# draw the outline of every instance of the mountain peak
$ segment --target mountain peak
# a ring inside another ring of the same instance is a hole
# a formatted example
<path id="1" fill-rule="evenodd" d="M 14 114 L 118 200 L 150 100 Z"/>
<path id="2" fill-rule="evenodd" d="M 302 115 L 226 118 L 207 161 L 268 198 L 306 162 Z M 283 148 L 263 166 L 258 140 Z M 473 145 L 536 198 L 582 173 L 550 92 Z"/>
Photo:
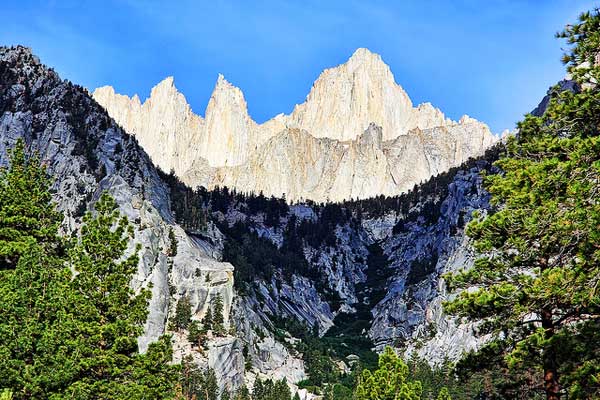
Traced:
<path id="1" fill-rule="evenodd" d="M 391 71 L 379 55 L 365 48 L 358 48 L 346 63 L 325 70 L 314 83 L 305 103 L 296 107 L 291 117 L 294 124 L 307 130 L 316 137 L 328 137 L 344 141 L 356 139 L 372 122 L 382 127 L 385 140 L 404 134 L 412 127 L 413 107 L 411 100 L 402 88 L 397 84 Z"/>
<path id="2" fill-rule="evenodd" d="M 159 93 L 179 93 L 174 83 L 174 76 L 168 76 L 153 87 L 151 91 L 150 98 L 155 97 Z"/>
<path id="3" fill-rule="evenodd" d="M 219 108 L 238 108 L 246 112 L 247 106 L 243 93 L 241 89 L 229 82 L 222 74 L 218 74 L 217 81 L 207 107 L 206 118 L 210 114 L 211 108 L 219 104 Z"/>
<path id="4" fill-rule="evenodd" d="M 223 74 L 219 73 L 218 76 L 217 81 L 217 85 L 223 85 L 230 84 L 226 79 Z"/>
<path id="5" fill-rule="evenodd" d="M 348 60 L 347 63 L 379 62 L 385 64 L 379 54 L 372 52 L 366 48 L 357 48 Z"/>

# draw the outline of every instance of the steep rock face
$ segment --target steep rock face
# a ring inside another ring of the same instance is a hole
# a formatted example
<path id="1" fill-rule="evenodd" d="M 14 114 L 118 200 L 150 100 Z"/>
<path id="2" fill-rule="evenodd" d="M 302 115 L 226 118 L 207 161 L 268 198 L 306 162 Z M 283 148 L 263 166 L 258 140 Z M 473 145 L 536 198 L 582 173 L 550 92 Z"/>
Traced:
<path id="1" fill-rule="evenodd" d="M 340 200 L 329 196 L 335 193 L 344 194 L 347 198 L 363 196 L 368 192 L 389 193 L 393 188 L 380 142 L 366 138 L 347 143 L 325 138 L 316 138 L 305 131 L 290 129 L 279 134 L 267 142 L 261 151 L 253 155 L 247 163 L 240 167 L 225 169 L 217 169 L 209 184 L 211 186 L 219 185 L 238 188 L 242 187 L 255 192 L 261 191 L 278 196 L 285 195 L 289 199 Z M 187 181 L 187 175 L 182 178 Z"/>
<path id="2" fill-rule="evenodd" d="M 240 89 L 227 82 L 222 75 L 219 75 L 215 88 L 206 109 L 205 130 L 202 137 L 199 155 L 208 161 L 210 166 L 234 166 L 243 164 L 255 150 L 278 130 L 284 127 L 275 119 L 262 126 L 254 122 L 248 114 L 246 101 Z"/>
<path id="3" fill-rule="evenodd" d="M 405 222 L 399 232 L 388 237 L 384 242 L 383 247 L 391 262 L 394 273 L 388 282 L 388 290 L 385 297 L 373 309 L 373 324 L 368 334 L 379 348 L 392 344 L 401 344 L 431 361 L 442 361 L 445 355 L 456 360 L 463 351 L 473 349 L 479 342 L 474 338 L 471 326 L 459 326 L 442 312 L 442 301 L 449 299 L 441 276 L 445 273 L 472 266 L 476 256 L 462 230 L 475 210 L 487 210 L 489 206 L 489 196 L 482 188 L 480 171 L 490 166 L 482 160 L 478 166 L 458 172 L 448 186 L 448 191 L 439 208 L 439 218 L 427 224 L 421 216 L 414 220 Z M 412 210 L 423 214 L 423 210 Z"/>
<path id="4" fill-rule="evenodd" d="M 96 89 L 93 95 L 96 101 L 102 105 L 109 113 L 111 117 L 129 133 L 135 135 L 140 144 L 151 157 L 155 165 L 168 172 L 172 169 L 177 173 L 184 173 L 190 166 L 190 161 L 197 155 L 204 128 L 204 120 L 200 117 L 193 113 L 184 96 L 176 88 L 172 77 L 168 77 L 153 88 L 150 96 L 142 105 L 137 94 L 130 98 L 123 95 L 115 94 L 114 89 L 108 86 Z"/>
<path id="5" fill-rule="evenodd" d="M 392 73 L 380 56 L 359 48 L 346 63 L 324 71 L 315 82 L 305 102 L 296 106 L 290 115 L 281 114 L 262 124 L 255 123 L 248 114 L 246 103 L 241 90 L 229 83 L 220 75 L 206 110 L 205 119 L 192 114 L 182 94 L 177 93 L 170 77 L 155 87 L 149 99 L 141 106 L 138 98 L 116 95 L 111 87 L 98 88 L 93 95 L 125 129 L 134 134 L 158 165 L 165 171 L 173 170 L 191 186 L 203 185 L 211 188 L 217 185 L 227 185 L 242 191 L 262 191 L 266 194 L 280 196 L 285 193 L 288 199 L 338 200 L 398 194 L 440 172 L 480 154 L 496 140 L 485 124 L 465 116 L 457 122 L 452 121 L 428 102 L 414 107 L 409 97 L 395 81 Z M 364 132 L 372 129 L 373 124 L 380 127 L 380 140 L 371 146 L 364 146 Z"/>
<path id="6" fill-rule="evenodd" d="M 463 352 L 477 347 L 482 342 L 474 336 L 472 325 L 463 325 L 443 314 L 442 303 L 449 298 L 442 274 L 473 265 L 476 255 L 464 234 L 464 229 L 475 209 L 485 213 L 490 207 L 488 194 L 483 190 L 481 171 L 491 169 L 491 163 L 497 156 L 496 148 L 480 160 L 472 160 L 433 179 L 404 196 L 386 199 L 380 198 L 337 205 L 319 206 L 308 203 L 291 206 L 284 214 L 276 218 L 266 217 L 274 205 L 253 211 L 250 205 L 254 200 L 232 196 L 227 213 L 216 212 L 217 217 L 231 226 L 241 223 L 249 230 L 270 241 L 280 248 L 300 246 L 309 266 L 308 271 L 288 271 L 284 265 L 275 264 L 273 277 L 269 279 L 252 276 L 244 298 L 247 315 L 253 315 L 252 321 L 235 322 L 246 338 L 258 335 L 248 325 L 260 326 L 259 331 L 269 332 L 277 318 L 299 321 L 308 327 L 317 327 L 320 335 L 337 332 L 352 336 L 368 336 L 379 351 L 386 345 L 396 346 L 409 353 L 415 352 L 432 363 L 442 362 L 445 358 L 458 359 Z M 356 145 L 381 146 L 381 131 L 371 128 Z M 295 376 L 292 366 L 279 363 L 276 358 L 266 358 L 284 370 L 288 380 Z M 260 360 L 260 347 L 249 345 L 253 360 Z M 419 132 L 434 135 L 436 131 L 426 130 Z M 308 228 L 301 228 L 308 221 Z"/>
<path id="7" fill-rule="evenodd" d="M 396 84 L 392 72 L 379 56 L 361 48 L 356 51 L 345 64 L 325 70 L 314 83 L 305 103 L 296 106 L 290 117 L 290 124 L 309 131 L 316 137 L 326 137 L 343 141 L 355 139 L 359 133 L 364 131 L 371 122 L 383 127 L 385 138 L 390 139 L 407 132 L 417 126 L 415 119 L 418 115 L 414 112 L 411 100 L 402 88 Z M 434 122 L 437 126 L 444 123 L 443 118 Z"/>
<path id="8" fill-rule="evenodd" d="M 494 142 L 478 124 L 465 117 L 460 124 L 421 130 L 417 128 L 391 141 L 382 141 L 382 128 L 372 124 L 357 139 L 344 142 L 327 138 L 316 138 L 305 131 L 296 129 L 287 129 L 266 142 L 256 154 L 251 155 L 247 163 L 237 167 L 212 169 L 198 164 L 182 176 L 182 180 L 193 186 L 200 184 L 208 187 L 225 186 L 269 194 L 293 200 L 310 199 L 316 201 L 337 201 L 366 198 L 382 194 L 390 196 L 397 195 L 428 179 L 465 161 L 474 154 L 479 154 Z"/>
<path id="9" fill-rule="evenodd" d="M 138 341 L 142 351 L 167 330 L 167 321 L 177 299 L 184 295 L 190 297 L 196 318 L 202 317 L 211 298 L 218 292 L 224 298 L 225 323 L 229 325 L 229 314 L 234 294 L 231 264 L 217 261 L 212 257 L 218 250 L 187 235 L 173 220 L 168 188 L 161 179 L 149 157 L 132 136 L 126 134 L 82 88 L 60 79 L 56 73 L 42 65 L 29 49 L 22 47 L 10 48 L 0 47 L 0 165 L 6 165 L 8 149 L 20 138 L 24 140 L 29 151 L 38 153 L 53 179 L 54 198 L 58 208 L 65 216 L 62 229 L 67 233 L 80 227 L 82 213 L 93 204 L 104 190 L 108 190 L 118 203 L 120 210 L 134 225 L 134 239 L 131 243 L 132 250 L 137 243 L 141 245 L 139 266 L 131 284 L 133 288 L 151 287 L 151 297 L 148 316 L 143 334 Z M 210 346 L 232 349 L 228 353 L 209 358 L 221 381 L 231 385 L 239 384 L 239 376 L 243 373 L 235 346 L 223 346 L 216 342 Z M 177 241 L 177 257 L 169 256 L 169 229 L 174 231 Z"/>

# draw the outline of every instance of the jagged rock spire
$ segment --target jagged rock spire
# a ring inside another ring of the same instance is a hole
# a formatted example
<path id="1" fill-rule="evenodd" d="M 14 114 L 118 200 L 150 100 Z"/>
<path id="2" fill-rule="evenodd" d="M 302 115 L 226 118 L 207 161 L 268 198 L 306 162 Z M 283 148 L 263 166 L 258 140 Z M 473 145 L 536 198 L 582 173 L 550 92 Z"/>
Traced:
<path id="1" fill-rule="evenodd" d="M 348 186 L 327 184 L 332 180 L 328 177 L 318 181 L 299 176 L 308 186 L 294 185 L 296 192 L 287 190 L 296 173 L 289 168 L 312 172 L 316 158 L 333 164 L 337 156 L 313 153 L 316 148 L 327 153 L 343 147 L 317 144 L 307 137 L 345 142 L 378 143 L 367 152 L 365 146 L 351 157 L 363 157 L 360 161 L 347 161 L 329 166 L 323 165 L 318 173 L 348 176 L 358 165 L 366 171 L 379 171 L 381 182 L 373 183 L 371 178 L 363 177 L 370 182 L 367 186 L 352 177 L 352 187 L 361 187 L 358 196 L 398 193 L 428 177 L 480 153 L 496 140 L 486 125 L 465 116 L 458 122 L 452 121 L 428 102 L 415 107 L 380 56 L 360 47 L 345 63 L 325 70 L 314 83 L 304 103 L 296 106 L 290 115 L 281 114 L 263 124 L 258 124 L 249 116 L 247 104 L 242 91 L 219 74 L 203 119 L 192 112 L 183 95 L 177 90 L 170 76 L 153 88 L 150 98 L 141 105 L 139 99 L 115 94 L 111 87 L 99 88 L 93 95 L 124 128 L 134 134 L 159 166 L 166 170 L 173 169 L 193 186 L 202 185 L 228 184 L 242 190 L 254 190 L 277 195 L 284 193 L 291 199 L 296 195 L 316 200 L 340 200 L 358 192 Z M 300 147 L 292 150 L 287 140 L 270 140 L 281 134 L 288 135 L 299 130 L 305 132 Z M 270 166 L 271 172 L 261 168 L 253 170 L 251 166 L 261 160 L 268 164 L 279 159 L 280 163 Z M 294 152 L 310 151 L 315 157 L 279 157 Z M 378 126 L 380 135 L 371 135 L 374 131 L 371 124 Z M 404 146 L 400 154 L 394 148 L 400 143 Z M 437 155 L 427 155 L 434 148 Z M 412 173 L 405 173 L 399 169 L 409 169 Z M 410 135 L 412 139 L 396 139 Z M 310 167 L 299 163 L 314 163 Z M 385 146 L 387 150 L 379 154 Z M 262 173 L 266 176 L 253 176 Z"/>

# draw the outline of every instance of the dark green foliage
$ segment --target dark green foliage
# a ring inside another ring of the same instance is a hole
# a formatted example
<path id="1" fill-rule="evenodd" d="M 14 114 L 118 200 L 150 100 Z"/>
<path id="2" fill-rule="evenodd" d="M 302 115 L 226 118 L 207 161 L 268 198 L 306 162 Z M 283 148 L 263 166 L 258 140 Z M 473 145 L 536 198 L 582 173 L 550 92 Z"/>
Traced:
<path id="1" fill-rule="evenodd" d="M 169 250 L 168 255 L 171 257 L 175 257 L 177 254 L 177 250 L 178 244 L 174 231 L 172 227 L 170 227 L 168 236 L 170 245 L 169 246 Z"/>
<path id="2" fill-rule="evenodd" d="M 221 335 L 225 333 L 224 325 L 223 304 L 221 293 L 217 293 L 213 299 L 212 308 L 212 328 L 216 335 Z"/>
<path id="3" fill-rule="evenodd" d="M 594 398 L 600 396 L 600 356 L 598 344 L 590 345 L 590 328 L 600 317 L 600 296 L 593 283 L 600 279 L 600 204 L 597 200 L 600 189 L 600 89 L 597 84 L 600 72 L 598 64 L 600 13 L 596 10 L 582 15 L 578 24 L 570 26 L 558 36 L 567 38 L 572 47 L 565 58 L 576 81 L 575 91 L 553 91 L 542 116 L 528 115 L 519 125 L 519 136 L 508 141 L 506 156 L 496 163 L 503 173 L 487 176 L 486 186 L 499 210 L 486 218 L 478 218 L 466 228 L 482 257 L 476 261 L 475 268 L 453 275 L 449 281 L 456 289 L 478 288 L 464 291 L 446 306 L 449 312 L 480 322 L 481 333 L 490 333 L 492 340 L 483 356 L 497 356 L 512 376 L 537 376 L 537 389 L 544 392 L 548 400 L 558 400 L 567 390 L 570 398 Z M 593 61 L 588 65 L 579 65 L 583 61 Z"/>
<path id="4" fill-rule="evenodd" d="M 207 217 L 205 198 L 206 189 L 201 188 L 195 191 L 184 184 L 176 177 L 173 171 L 169 174 L 160 173 L 163 179 L 169 186 L 170 190 L 171 209 L 178 224 L 191 233 L 198 233 L 204 231 L 206 228 L 208 218 Z"/>
<path id="5" fill-rule="evenodd" d="M 477 352 L 471 352 L 465 355 L 457 364 L 455 370 L 459 383 L 465 386 L 463 392 L 467 399 L 477 396 L 481 398 L 498 400 L 503 399 L 531 399 L 540 400 L 545 397 L 540 389 L 539 381 L 543 379 L 542 372 L 525 368 L 509 368 L 503 355 L 503 347 L 506 345 L 499 342 L 492 342 L 485 346 Z M 454 398 L 459 398 L 453 393 Z"/>
<path id="6" fill-rule="evenodd" d="M 359 355 L 364 365 L 373 366 L 377 365 L 377 355 L 369 349 L 373 346 L 370 340 L 360 332 L 355 332 L 349 329 L 345 330 L 346 334 L 330 334 L 329 330 L 324 337 L 317 337 L 314 329 L 310 329 L 300 322 L 286 318 L 271 317 L 275 327 L 275 337 L 284 343 L 285 331 L 301 341 L 294 346 L 295 350 L 302 354 L 306 370 L 309 378 L 299 383 L 300 387 L 317 389 L 327 385 L 337 383 L 351 390 L 354 380 L 352 376 L 347 376 L 341 373 L 334 360 L 343 360 L 347 362 L 346 357 L 351 354 Z"/>
<path id="7" fill-rule="evenodd" d="M 243 348 L 243 352 L 244 360 L 245 360 L 244 367 L 245 371 L 249 371 L 252 367 L 252 359 L 250 356 L 250 354 L 248 344 L 245 344 Z"/>
<path id="8" fill-rule="evenodd" d="M 335 383 L 328 386 L 325 391 L 324 396 L 324 400 L 353 400 L 353 392 L 351 388 L 347 386 L 342 384 Z"/>
<path id="9" fill-rule="evenodd" d="M 230 262 L 234 265 L 234 283 L 238 289 L 245 290 L 247 285 L 252 283 L 259 279 L 270 281 L 276 269 L 281 269 L 284 276 L 289 279 L 292 274 L 307 275 L 312 276 L 308 264 L 297 243 L 285 243 L 280 249 L 268 239 L 260 236 L 251 231 L 249 227 L 241 222 L 237 222 L 230 229 L 226 226 L 219 226 L 228 236 L 223 252 L 223 260 Z"/>
<path id="10" fill-rule="evenodd" d="M 212 330 L 215 335 L 223 335 L 225 334 L 223 300 L 221 294 L 217 293 L 211 301 L 208 307 L 204 317 L 202 321 L 202 331 Z"/>
<path id="11" fill-rule="evenodd" d="M 203 327 L 201 327 L 198 321 L 192 320 L 189 325 L 188 330 L 188 334 L 187 338 L 190 343 L 197 346 L 202 346 L 205 344 L 206 336 L 205 337 L 206 329 Z"/>
<path id="12" fill-rule="evenodd" d="M 215 374 L 212 369 L 204 370 L 200 370 L 190 355 L 182 361 L 180 379 L 180 385 L 183 397 L 187 400 L 195 400 L 199 399 L 208 400 L 218 400 L 218 396 L 219 390 Z"/>
<path id="13" fill-rule="evenodd" d="M 367 370 L 363 371 L 354 393 L 355 400 L 421 400 L 422 386 L 419 381 L 410 381 L 408 378 L 408 367 L 393 351 L 390 347 L 387 347 L 384 352 L 379 358 L 378 365 L 378 369 L 373 371 Z"/>
<path id="14" fill-rule="evenodd" d="M 190 323 L 192 314 L 191 308 L 191 304 L 187 296 L 182 296 L 178 301 L 176 307 L 173 323 L 176 329 L 187 329 Z"/>
<path id="15" fill-rule="evenodd" d="M 255 383 L 254 389 L 252 395 L 252 400 L 291 400 L 291 393 L 289 388 L 285 379 L 274 381 L 270 379 L 265 380 L 257 379 Z"/>
<path id="16" fill-rule="evenodd" d="M 0 303 L 2 307 L 0 322 L 0 387 L 13 388 L 15 399 L 44 399 L 61 392 L 75 379 L 79 370 L 75 364 L 79 361 L 72 356 L 77 346 L 73 342 L 77 328 L 70 314 L 70 306 L 77 297 L 70 289 L 71 273 L 62 261 L 45 255 L 43 250 L 33 241 L 13 269 L 0 271 Z"/>
<path id="17" fill-rule="evenodd" d="M 135 294 L 128 284 L 137 269 L 138 260 L 137 251 L 127 257 L 123 258 L 132 234 L 132 227 L 125 217 L 120 217 L 115 200 L 104 192 L 95 206 L 95 215 L 88 213 L 84 216 L 81 234 L 69 251 L 70 266 L 77 272 L 71 284 L 76 292 L 86 294 L 77 305 L 77 328 L 80 333 L 79 361 L 78 365 L 79 373 L 78 379 L 66 390 L 78 399 L 97 398 L 111 399 L 152 397 L 157 398 L 170 398 L 173 394 L 173 369 L 167 365 L 172 356 L 168 338 L 163 338 L 149 348 L 146 354 L 138 354 L 137 337 L 141 335 L 148 311 L 147 306 L 150 293 L 147 289 Z M 138 377 L 133 383 L 128 379 L 129 375 Z"/>
<path id="18" fill-rule="evenodd" d="M 209 306 L 202 321 L 203 329 L 206 330 L 211 330 L 213 326 L 213 316 L 211 307 Z"/>
<path id="19" fill-rule="evenodd" d="M 22 139 L 18 139 L 13 149 L 9 151 L 9 168 L 1 168 L 0 173 L 0 269 L 15 267 L 19 258 L 29 247 L 31 243 L 36 243 L 47 251 L 56 252 L 61 246 L 61 241 L 57 236 L 57 232 L 62 216 L 56 212 L 51 201 L 50 184 L 44 167 L 41 166 L 38 156 L 26 156 L 25 151 L 25 145 Z"/>
<path id="20" fill-rule="evenodd" d="M 234 397 L 234 400 L 251 400 L 250 393 L 247 387 L 245 385 L 238 389 L 238 390 Z"/>
<path id="21" fill-rule="evenodd" d="M 0 323 L 0 386 L 13 389 L 15 399 L 93 398 L 116 399 L 169 398 L 172 394 L 176 369 L 167 365 L 172 356 L 168 338 L 163 338 L 150 346 L 144 356 L 138 352 L 137 337 L 141 334 L 146 317 L 148 292 L 143 290 L 136 296 L 128 286 L 137 266 L 137 253 L 124 257 L 131 229 L 126 220 L 119 217 L 114 201 L 105 193 L 96 205 L 97 216 L 85 215 L 80 237 L 73 237 L 65 257 L 63 242 L 57 235 L 59 216 L 54 212 L 44 171 L 36 159 L 25 157 L 22 145 L 18 145 L 12 156 L 15 161 L 0 177 L 0 190 L 14 190 L 30 209 L 40 211 L 40 218 L 36 219 L 23 211 L 23 218 L 16 226 L 12 213 L 20 208 L 17 197 L 9 201 L 8 192 L 0 193 L 0 222 L 4 227 L 19 226 L 3 231 L 13 233 L 14 244 L 8 234 L 4 237 L 7 259 L 15 266 L 0 270 L 0 302 L 3 308 Z M 19 186 L 30 188 L 30 196 L 20 192 Z"/>
<path id="22" fill-rule="evenodd" d="M 369 252 L 367 260 L 367 265 L 368 267 L 366 271 L 367 279 L 365 283 L 359 287 L 360 292 L 368 297 L 368 302 L 371 308 L 381 301 L 385 295 L 387 287 L 387 280 L 393 275 L 394 271 L 388 267 L 390 263 L 388 257 L 383 251 L 380 244 L 376 242 L 368 247 Z M 368 292 L 367 292 L 363 289 L 368 289 Z"/>
<path id="23" fill-rule="evenodd" d="M 433 367 L 425 360 L 419 358 L 413 355 L 407 362 L 409 372 L 408 379 L 412 381 L 417 381 L 421 382 L 422 390 L 421 398 L 425 400 L 437 400 L 440 396 L 447 399 L 449 395 L 453 400 L 469 400 L 477 398 L 483 392 L 482 381 L 479 376 L 461 376 L 460 380 L 455 371 L 454 365 L 446 359 L 441 365 Z"/>

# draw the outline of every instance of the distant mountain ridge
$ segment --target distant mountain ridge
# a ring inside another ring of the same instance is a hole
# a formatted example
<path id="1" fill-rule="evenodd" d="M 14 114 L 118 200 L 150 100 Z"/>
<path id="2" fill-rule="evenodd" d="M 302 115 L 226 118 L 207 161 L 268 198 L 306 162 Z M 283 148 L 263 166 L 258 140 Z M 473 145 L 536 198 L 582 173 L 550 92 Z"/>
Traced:
<path id="1" fill-rule="evenodd" d="M 305 102 L 296 106 L 290 115 L 280 114 L 262 124 L 256 123 L 249 115 L 243 93 L 220 74 L 203 118 L 193 113 L 184 96 L 176 88 L 172 77 L 167 78 L 152 89 L 150 96 L 143 104 L 137 95 L 130 97 L 118 94 L 109 85 L 96 89 L 93 96 L 124 129 L 135 136 L 157 166 L 166 171 L 173 170 L 182 180 L 191 186 L 203 185 L 209 188 L 226 185 L 241 191 L 263 192 L 268 195 L 283 196 L 291 200 L 303 199 L 340 201 L 346 199 L 398 194 L 431 177 L 482 153 L 497 140 L 486 125 L 465 115 L 458 122 L 447 119 L 440 110 L 427 103 L 414 107 L 406 92 L 396 82 L 390 69 L 379 56 L 366 49 L 358 49 L 346 63 L 325 70 L 315 82 Z"/>

